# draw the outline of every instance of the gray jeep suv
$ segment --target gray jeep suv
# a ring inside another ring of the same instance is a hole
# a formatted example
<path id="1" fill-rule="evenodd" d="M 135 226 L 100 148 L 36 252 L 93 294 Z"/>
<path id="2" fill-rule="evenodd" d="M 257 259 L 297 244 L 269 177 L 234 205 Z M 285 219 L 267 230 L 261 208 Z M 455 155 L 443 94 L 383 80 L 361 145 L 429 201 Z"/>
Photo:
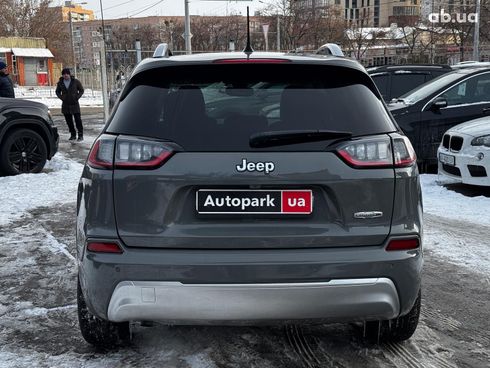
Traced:
<path id="1" fill-rule="evenodd" d="M 79 186 L 78 197 L 77 245 L 79 270 L 78 309 L 81 333 L 90 344 L 108 346 L 129 340 L 130 322 L 155 321 L 171 324 L 222 324 L 353 321 L 363 322 L 366 335 L 393 341 L 407 340 L 416 329 L 420 308 L 422 253 L 422 205 L 416 159 L 412 146 L 393 120 L 372 80 L 358 63 L 344 58 L 263 53 L 224 53 L 149 59 L 140 63 L 122 91 L 111 116 L 89 154 Z"/>

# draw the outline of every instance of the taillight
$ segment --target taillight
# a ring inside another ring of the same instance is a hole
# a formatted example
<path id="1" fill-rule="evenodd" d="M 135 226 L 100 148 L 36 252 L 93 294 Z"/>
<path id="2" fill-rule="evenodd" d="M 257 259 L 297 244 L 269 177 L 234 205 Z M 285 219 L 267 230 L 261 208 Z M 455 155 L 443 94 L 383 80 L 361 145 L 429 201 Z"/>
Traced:
<path id="1" fill-rule="evenodd" d="M 393 165 L 393 157 L 391 149 L 391 139 L 387 136 L 383 137 L 367 138 L 349 142 L 340 147 L 337 151 L 343 160 L 350 165 L 357 168 L 363 168 L 384 167 Z"/>
<path id="2" fill-rule="evenodd" d="M 87 250 L 92 252 L 101 253 L 112 253 L 119 254 L 123 253 L 123 251 L 120 246 L 116 243 L 104 242 L 89 242 L 87 245 Z"/>
<path id="3" fill-rule="evenodd" d="M 174 152 L 162 142 L 139 139 L 127 138 L 118 138 L 117 140 L 114 164 L 115 168 L 130 169 L 146 169 L 157 168 L 167 161 Z"/>
<path id="4" fill-rule="evenodd" d="M 395 239 L 391 240 L 386 248 L 386 251 L 394 251 L 411 250 L 419 248 L 420 243 L 418 238 L 414 238 L 410 239 Z"/>
<path id="5" fill-rule="evenodd" d="M 363 138 L 346 143 L 337 149 L 338 155 L 348 164 L 356 168 L 403 167 L 407 167 L 413 165 L 416 161 L 416 157 L 415 152 L 408 138 L 397 134 L 392 140 L 390 137 L 379 137 Z"/>
<path id="6" fill-rule="evenodd" d="M 394 163 L 395 167 L 407 167 L 413 165 L 416 161 L 416 155 L 412 145 L 409 139 L 405 136 L 401 136 L 401 137 L 393 139 L 394 157 Z"/>
<path id="7" fill-rule="evenodd" d="M 117 137 L 104 135 L 97 140 L 89 154 L 88 161 L 88 165 L 94 168 L 103 169 L 153 169 L 161 166 L 173 155 L 173 150 L 162 142 L 130 137 Z"/>

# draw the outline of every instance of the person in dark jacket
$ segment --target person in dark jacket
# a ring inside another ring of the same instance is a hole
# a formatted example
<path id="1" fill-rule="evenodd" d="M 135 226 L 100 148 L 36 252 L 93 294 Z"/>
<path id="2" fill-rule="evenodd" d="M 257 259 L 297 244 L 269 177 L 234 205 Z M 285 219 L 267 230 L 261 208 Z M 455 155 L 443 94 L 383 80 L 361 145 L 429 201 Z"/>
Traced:
<path id="1" fill-rule="evenodd" d="M 15 96 L 13 84 L 11 80 L 7 71 L 7 66 L 5 62 L 1 61 L 0 62 L 0 97 L 15 98 Z"/>
<path id="2" fill-rule="evenodd" d="M 70 69 L 66 68 L 62 70 L 62 76 L 57 83 L 56 94 L 62 101 L 62 112 L 64 116 L 70 132 L 70 141 L 77 139 L 77 141 L 83 141 L 83 127 L 81 117 L 80 106 L 78 101 L 84 93 L 84 89 L 80 81 L 71 75 Z M 78 140 L 76 137 L 75 127 L 73 121 L 73 116 L 76 124 L 76 129 L 78 132 Z"/>

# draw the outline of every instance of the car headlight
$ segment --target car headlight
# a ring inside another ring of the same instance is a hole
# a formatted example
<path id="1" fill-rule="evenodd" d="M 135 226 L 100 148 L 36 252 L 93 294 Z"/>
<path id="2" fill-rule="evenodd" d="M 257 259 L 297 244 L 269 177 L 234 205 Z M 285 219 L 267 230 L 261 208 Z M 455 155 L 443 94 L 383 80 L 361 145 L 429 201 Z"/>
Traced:
<path id="1" fill-rule="evenodd" d="M 482 136 L 474 138 L 471 142 L 471 145 L 474 146 L 483 146 L 490 147 L 490 135 L 484 135 L 486 136 Z"/>

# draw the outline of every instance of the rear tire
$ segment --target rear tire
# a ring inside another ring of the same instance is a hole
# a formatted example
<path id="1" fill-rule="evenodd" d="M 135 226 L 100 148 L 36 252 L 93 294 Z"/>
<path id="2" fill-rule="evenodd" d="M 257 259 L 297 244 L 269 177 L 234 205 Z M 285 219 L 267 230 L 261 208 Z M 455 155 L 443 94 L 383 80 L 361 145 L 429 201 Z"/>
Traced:
<path id="1" fill-rule="evenodd" d="M 104 320 L 97 317 L 88 310 L 79 282 L 78 281 L 77 290 L 78 318 L 82 336 L 87 342 L 96 347 L 106 349 L 128 344 L 130 340 L 130 331 L 129 322 L 116 323 Z"/>
<path id="2" fill-rule="evenodd" d="M 384 321 L 371 321 L 365 322 L 364 331 L 364 336 L 368 341 L 377 343 L 382 342 L 400 342 L 409 339 L 414 333 L 417 327 L 419 319 L 421 306 L 421 294 L 420 290 L 418 296 L 411 310 L 405 315 L 392 320 Z"/>
<path id="3" fill-rule="evenodd" d="M 0 155 L 0 168 L 6 175 L 13 175 L 25 173 L 38 173 L 44 168 L 47 158 L 47 150 L 46 145 L 42 137 L 34 131 L 29 129 L 18 129 L 9 134 L 1 144 Z"/>

